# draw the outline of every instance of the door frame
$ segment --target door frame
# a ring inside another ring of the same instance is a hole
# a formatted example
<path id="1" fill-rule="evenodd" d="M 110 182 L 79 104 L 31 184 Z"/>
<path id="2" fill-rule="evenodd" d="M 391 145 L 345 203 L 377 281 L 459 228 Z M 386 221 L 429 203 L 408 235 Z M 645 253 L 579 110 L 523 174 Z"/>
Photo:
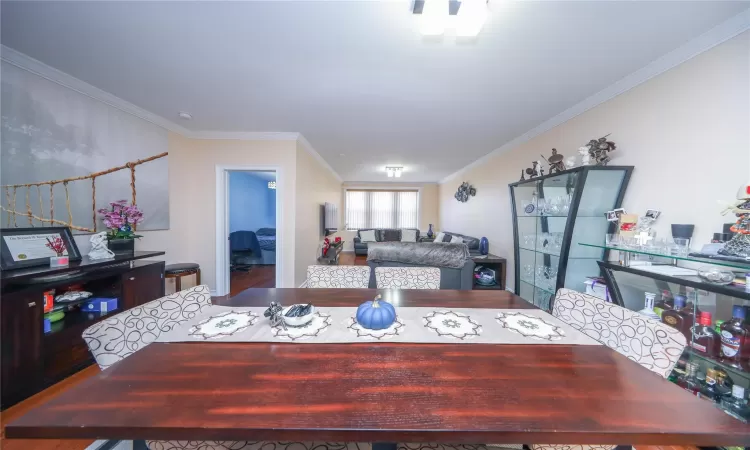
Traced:
<path id="1" fill-rule="evenodd" d="M 216 265 L 216 296 L 228 295 L 230 286 L 229 252 L 229 207 L 228 203 L 229 197 L 229 171 L 275 171 L 276 177 L 276 255 L 275 285 L 278 286 L 283 277 L 283 261 L 281 249 L 284 236 L 283 229 L 283 219 L 284 206 L 282 200 L 285 187 L 283 173 L 281 167 L 274 165 L 216 165 Z"/>

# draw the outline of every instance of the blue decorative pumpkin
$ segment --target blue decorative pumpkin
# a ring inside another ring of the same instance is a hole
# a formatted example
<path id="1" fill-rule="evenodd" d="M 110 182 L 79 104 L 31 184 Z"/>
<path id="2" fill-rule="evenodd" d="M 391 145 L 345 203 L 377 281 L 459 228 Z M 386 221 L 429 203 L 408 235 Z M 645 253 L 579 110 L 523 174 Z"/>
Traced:
<path id="1" fill-rule="evenodd" d="M 367 329 L 376 330 L 385 329 L 392 325 L 396 318 L 395 308 L 390 303 L 380 300 L 382 296 L 378 295 L 373 301 L 368 301 L 360 305 L 357 310 L 356 319 L 361 326 Z"/>

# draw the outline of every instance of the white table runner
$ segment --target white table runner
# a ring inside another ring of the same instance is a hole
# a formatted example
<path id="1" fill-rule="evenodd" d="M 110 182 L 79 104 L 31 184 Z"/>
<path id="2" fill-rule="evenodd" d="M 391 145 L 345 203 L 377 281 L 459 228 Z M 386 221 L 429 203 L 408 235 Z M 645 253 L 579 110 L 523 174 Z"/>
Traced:
<path id="1" fill-rule="evenodd" d="M 362 327 L 355 320 L 357 307 L 317 307 L 313 320 L 303 327 L 271 327 L 269 319 L 263 316 L 264 307 L 229 307 L 212 305 L 181 325 L 161 334 L 156 342 L 192 342 L 205 341 L 228 342 L 289 342 L 312 343 L 398 342 L 419 343 L 462 343 L 600 345 L 599 343 L 543 311 L 530 309 L 489 309 L 414 307 L 400 307 L 396 309 L 398 319 L 390 328 L 382 330 L 369 330 Z"/>

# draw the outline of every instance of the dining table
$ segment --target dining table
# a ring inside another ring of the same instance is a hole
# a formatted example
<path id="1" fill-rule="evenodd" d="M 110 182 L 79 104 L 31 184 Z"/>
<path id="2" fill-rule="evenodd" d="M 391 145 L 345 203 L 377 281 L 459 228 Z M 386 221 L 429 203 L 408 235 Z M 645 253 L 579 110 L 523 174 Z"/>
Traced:
<path id="1" fill-rule="evenodd" d="M 301 441 L 407 443 L 476 443 L 750 446 L 750 427 L 606 346 L 540 342 L 508 343 L 475 343 L 448 339 L 439 343 L 374 341 L 338 343 L 294 342 L 224 342 L 214 339 L 191 342 L 154 342 L 6 425 L 6 438 Z M 313 303 L 317 309 L 357 306 L 379 295 L 396 308 L 477 309 L 528 311 L 548 316 L 512 292 L 496 290 L 403 290 L 280 288 L 247 290 L 231 298 L 214 299 L 214 304 L 227 307 L 267 307 L 271 301 L 284 305 Z M 256 326 L 268 327 L 268 319 L 260 315 Z"/>

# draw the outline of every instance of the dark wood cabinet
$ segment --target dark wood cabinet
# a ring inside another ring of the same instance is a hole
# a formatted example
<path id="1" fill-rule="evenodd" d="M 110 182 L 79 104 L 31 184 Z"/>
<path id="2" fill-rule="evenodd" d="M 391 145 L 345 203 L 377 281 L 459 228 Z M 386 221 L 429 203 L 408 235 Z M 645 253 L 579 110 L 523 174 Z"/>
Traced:
<path id="1" fill-rule="evenodd" d="M 0 305 L 0 330 L 2 334 L 2 346 L 0 370 L 3 404 L 6 403 L 6 393 L 9 401 L 14 402 L 31 394 L 40 382 L 42 375 L 43 300 L 41 296 L 31 295 L 27 293 L 3 295 Z"/>
<path id="2" fill-rule="evenodd" d="M 48 275 L 43 268 L 32 268 L 2 273 L 2 296 L 0 300 L 0 328 L 1 358 L 0 374 L 2 410 L 94 363 L 82 336 L 85 329 L 114 314 L 140 305 L 164 296 L 164 262 L 135 260 L 139 257 L 158 256 L 164 252 L 137 252 L 129 257 L 119 257 L 115 260 L 91 262 L 87 265 L 85 260 L 68 268 L 70 276 L 62 279 L 39 278 Z M 104 314 L 82 311 L 66 304 L 65 309 L 70 309 L 61 321 L 50 324 L 52 328 L 45 333 L 44 320 L 44 293 L 53 289 L 60 293 L 70 288 L 90 291 L 97 297 L 115 297 L 119 300 L 117 309 Z"/>
<path id="3" fill-rule="evenodd" d="M 141 267 L 137 267 L 130 271 L 122 275 L 121 281 L 122 285 L 122 305 L 123 309 L 128 309 L 148 302 L 154 299 L 165 296 L 164 271 L 164 263 L 158 265 L 149 265 Z"/>

